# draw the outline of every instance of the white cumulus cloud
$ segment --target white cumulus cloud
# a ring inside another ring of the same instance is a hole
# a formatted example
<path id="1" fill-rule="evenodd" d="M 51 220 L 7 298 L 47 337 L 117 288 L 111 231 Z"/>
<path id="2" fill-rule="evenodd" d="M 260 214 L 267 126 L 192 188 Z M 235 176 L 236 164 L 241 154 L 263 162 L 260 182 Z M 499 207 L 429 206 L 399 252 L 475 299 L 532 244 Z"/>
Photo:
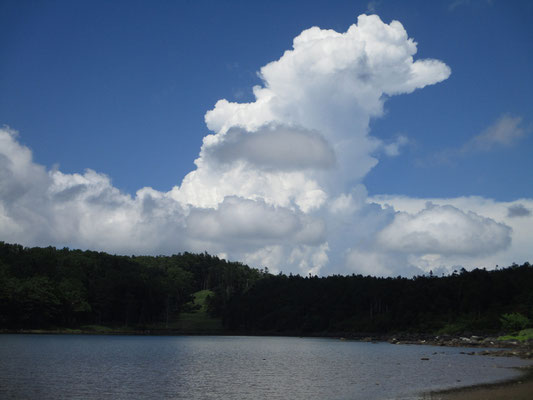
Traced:
<path id="1" fill-rule="evenodd" d="M 479 267 L 493 268 L 495 265 L 506 266 L 514 262 L 521 263 L 532 260 L 533 237 L 531 233 L 531 216 L 524 216 L 519 218 L 509 213 L 510 209 L 520 208 L 531 209 L 533 205 L 533 199 L 519 199 L 512 201 L 497 201 L 481 197 L 433 198 L 428 199 L 399 196 L 382 195 L 371 197 L 370 201 L 389 207 L 393 207 L 399 215 L 406 215 L 406 219 L 414 221 L 421 218 L 427 211 L 427 202 L 431 203 L 433 208 L 439 209 L 447 208 L 449 213 L 453 215 L 447 223 L 450 229 L 454 221 L 458 220 L 465 224 L 465 228 L 456 232 L 456 236 L 465 240 L 465 244 L 456 244 L 459 251 L 445 251 L 447 246 L 436 246 L 442 252 L 426 253 L 402 253 L 402 256 L 407 256 L 410 264 L 417 267 L 426 272 L 439 269 L 451 271 L 455 265 L 468 268 Z M 468 236 L 468 233 L 484 227 L 478 234 L 480 238 Z M 493 249 L 487 249 L 480 240 L 485 240 L 493 245 Z M 453 243 L 457 240 L 452 238 L 449 242 Z M 438 239 L 445 235 L 439 233 Z M 424 249 L 420 245 L 418 250 Z M 408 226 L 407 230 L 414 229 Z M 420 229 L 424 229 L 423 223 Z"/>
<path id="2" fill-rule="evenodd" d="M 424 209 L 414 214 L 410 214 L 406 212 L 397 212 L 393 222 L 380 232 L 377 238 L 379 245 L 388 250 L 413 254 L 467 255 L 492 254 L 508 247 L 511 241 L 511 228 L 490 218 L 483 217 L 471 211 L 465 212 L 451 205 L 444 205 L 440 206 L 429 202 Z"/>
<path id="3" fill-rule="evenodd" d="M 507 218 L 507 203 L 504 214 L 493 215 L 452 204 L 440 204 L 407 211 L 369 197 L 362 179 L 378 163 L 377 155 L 397 155 L 407 140 L 403 137 L 388 145 L 369 133 L 369 120 L 382 115 L 384 103 L 389 96 L 403 94 L 440 82 L 450 76 L 450 68 L 438 60 L 415 60 L 417 46 L 399 22 L 384 23 L 377 15 L 363 15 L 344 33 L 312 27 L 294 38 L 293 46 L 278 59 L 262 67 L 259 73 L 262 84 L 254 88 L 255 100 L 249 103 L 237 103 L 221 99 L 205 114 L 205 122 L 212 133 L 205 137 L 193 170 L 176 186 L 164 193 L 145 186 L 132 195 L 119 191 L 107 175 L 88 169 L 82 173 L 66 174 L 57 169 L 48 169 L 33 162 L 31 150 L 20 144 L 15 133 L 7 129 L 0 130 L 0 240 L 28 245 L 52 245 L 94 249 L 123 254 L 168 254 L 180 251 L 206 251 L 276 271 L 319 274 L 362 272 L 381 275 L 414 274 L 433 266 L 481 259 L 483 253 L 506 252 L 511 245 L 523 239 L 523 228 L 514 229 L 529 218 Z M 531 203 L 524 199 L 519 203 L 531 210 Z"/>
<path id="4" fill-rule="evenodd" d="M 214 109 L 207 112 L 205 118 L 207 125 L 215 134 L 205 137 L 201 156 L 197 161 L 198 169 L 207 168 L 212 162 L 208 148 L 220 145 L 233 137 L 228 131 L 233 128 L 240 128 L 251 133 L 262 129 L 266 124 L 274 124 L 317 132 L 334 152 L 336 163 L 334 183 L 329 175 L 325 181 L 323 176 L 307 171 L 306 177 L 322 186 L 335 183 L 337 190 L 344 190 L 346 184 L 361 180 L 378 161 L 372 154 L 385 146 L 381 141 L 369 135 L 368 127 L 370 118 L 382 115 L 385 96 L 411 92 L 416 89 L 440 82 L 450 76 L 450 68 L 438 60 L 413 60 L 417 50 L 415 42 L 409 38 L 403 27 L 397 20 L 385 25 L 377 15 L 360 15 L 357 22 L 344 33 L 314 27 L 304 31 L 293 40 L 293 48 L 286 51 L 280 59 L 272 62 L 261 68 L 259 75 L 263 81 L 263 85 L 254 87 L 255 101 L 250 103 L 233 103 L 224 99 L 217 102 Z M 310 144 L 309 138 L 302 135 L 298 138 L 293 134 L 285 139 L 298 147 L 296 140 L 305 148 L 319 149 L 322 162 L 315 166 L 322 168 L 330 163 L 331 157 L 324 158 L 329 152 L 324 145 Z M 278 165 L 298 166 L 296 162 L 284 159 L 294 157 L 289 153 L 281 152 L 276 159 Z M 393 154 L 397 153 L 398 146 L 389 146 L 385 151 Z M 293 190 L 293 185 L 287 184 L 287 190 Z M 240 158 L 259 158 L 244 155 Z M 309 163 L 303 163 L 302 167 L 310 167 Z"/>

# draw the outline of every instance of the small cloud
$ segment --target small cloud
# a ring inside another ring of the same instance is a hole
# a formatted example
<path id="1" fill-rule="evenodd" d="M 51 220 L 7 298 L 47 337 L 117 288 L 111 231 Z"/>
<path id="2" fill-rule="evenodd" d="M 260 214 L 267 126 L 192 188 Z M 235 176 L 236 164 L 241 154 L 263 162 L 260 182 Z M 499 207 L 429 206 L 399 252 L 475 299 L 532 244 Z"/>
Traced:
<path id="1" fill-rule="evenodd" d="M 377 0 L 371 0 L 367 5 L 367 9 L 365 10 L 369 13 L 376 13 L 377 11 L 378 6 L 381 4 L 381 1 Z"/>
<path id="2" fill-rule="evenodd" d="M 449 6 L 449 10 L 452 11 L 461 6 L 469 5 L 472 2 L 469 0 L 454 0 Z"/>
<path id="3" fill-rule="evenodd" d="M 234 90 L 233 95 L 235 99 L 243 99 L 245 96 L 245 91 L 241 89 L 236 89 L 238 90 Z"/>
<path id="4" fill-rule="evenodd" d="M 450 11 L 454 11 L 456 8 L 464 6 L 481 5 L 483 5 L 492 6 L 493 2 L 493 0 L 454 0 L 454 1 L 450 3 L 449 7 L 448 7 Z"/>
<path id="5" fill-rule="evenodd" d="M 473 151 L 489 151 L 496 147 L 502 146 L 509 147 L 515 144 L 520 139 L 525 136 L 526 131 L 520 126 L 522 119 L 521 117 L 515 117 L 505 114 L 500 117 L 496 122 L 487 128 L 481 133 L 470 140 L 461 148 L 460 152 L 465 153 Z"/>
<path id="6" fill-rule="evenodd" d="M 408 143 L 408 140 L 406 136 L 400 135 L 395 142 L 391 143 L 388 144 L 384 146 L 384 150 L 385 154 L 392 157 L 400 154 L 400 147 L 401 147 Z"/>
<path id="7" fill-rule="evenodd" d="M 508 114 L 503 114 L 491 125 L 479 134 L 473 137 L 465 143 L 459 148 L 446 148 L 437 153 L 431 155 L 428 159 L 419 160 L 419 166 L 424 166 L 430 164 L 451 164 L 455 159 L 466 156 L 473 153 L 489 152 L 502 147 L 511 147 L 524 137 L 532 128 L 524 128 L 522 125 L 523 118 L 518 116 L 512 116 Z"/>
<path id="8" fill-rule="evenodd" d="M 240 64 L 237 62 L 227 62 L 226 65 L 225 64 L 227 70 L 232 71 L 240 69 Z"/>
<path id="9" fill-rule="evenodd" d="M 508 207 L 508 212 L 507 216 L 510 217 L 523 217 L 530 216 L 532 212 L 522 204 L 515 204 Z"/>

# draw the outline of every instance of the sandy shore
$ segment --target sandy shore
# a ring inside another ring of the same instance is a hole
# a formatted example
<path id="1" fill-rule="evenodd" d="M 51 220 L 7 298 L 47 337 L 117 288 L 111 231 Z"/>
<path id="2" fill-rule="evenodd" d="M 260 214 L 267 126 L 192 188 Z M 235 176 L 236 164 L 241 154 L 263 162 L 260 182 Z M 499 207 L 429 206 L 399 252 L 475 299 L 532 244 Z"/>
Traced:
<path id="1" fill-rule="evenodd" d="M 529 367 L 523 376 L 517 379 L 508 382 L 482 385 L 477 386 L 432 393 L 426 394 L 421 398 L 425 400 L 529 400 L 533 399 L 533 367 Z"/>

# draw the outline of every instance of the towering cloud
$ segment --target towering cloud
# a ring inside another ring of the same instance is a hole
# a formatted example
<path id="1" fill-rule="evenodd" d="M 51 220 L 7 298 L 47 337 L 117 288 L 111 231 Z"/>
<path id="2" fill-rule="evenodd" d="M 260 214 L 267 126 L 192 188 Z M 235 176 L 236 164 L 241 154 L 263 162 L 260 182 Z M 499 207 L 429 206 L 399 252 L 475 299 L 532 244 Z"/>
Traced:
<path id="1" fill-rule="evenodd" d="M 450 68 L 439 60 L 414 60 L 417 47 L 399 22 L 383 23 L 378 16 L 363 15 L 344 33 L 312 27 L 294 38 L 292 49 L 260 69 L 262 85 L 254 87 L 255 102 L 235 103 L 222 99 L 204 117 L 211 134 L 205 137 L 194 170 L 167 193 L 143 187 L 133 196 L 119 192 L 105 175 L 89 170 L 81 174 L 66 174 L 35 164 L 29 149 L 19 144 L 14 131 L 0 130 L 0 239 L 30 245 L 55 245 L 98 249 L 121 253 L 170 253 L 180 251 L 206 251 L 271 269 L 303 273 L 356 272 L 387 275 L 400 273 L 411 274 L 433 266 L 427 260 L 436 255 L 445 257 L 454 252 L 470 257 L 507 248 L 510 242 L 511 228 L 495 220 L 450 206 L 431 206 L 413 213 L 395 211 L 393 207 L 368 200 L 362 180 L 377 163 L 377 154 L 396 156 L 408 138 L 400 137 L 397 143 L 387 144 L 369 134 L 369 118 L 381 116 L 386 97 L 407 93 L 444 80 L 450 75 Z M 487 134 L 490 138 L 502 135 Z"/>
<path id="2" fill-rule="evenodd" d="M 305 170 L 305 176 L 287 178 L 284 182 L 287 192 L 284 198 L 309 197 L 299 189 L 296 195 L 291 179 L 305 180 L 314 192 L 317 182 L 323 190 L 328 182 L 336 185 L 326 187 L 328 191 L 344 191 L 348 185 L 362 179 L 377 162 L 373 154 L 380 149 L 387 151 L 394 150 L 368 134 L 369 119 L 382 115 L 385 96 L 406 93 L 446 79 L 450 73 L 449 67 L 437 60 L 413 60 L 417 45 L 409 36 L 397 20 L 385 25 L 377 16 L 360 15 L 357 22 L 344 33 L 314 27 L 304 31 L 293 40 L 293 49 L 285 52 L 281 58 L 261 68 L 260 73 L 264 85 L 254 87 L 255 102 L 242 104 L 220 100 L 205 116 L 206 123 L 215 134 L 206 137 L 197 164 L 199 170 L 212 166 L 211 147 L 226 147 L 226 141 L 234 142 L 236 134 L 231 134 L 232 129 L 240 129 L 242 139 L 238 150 L 246 150 L 243 146 L 252 147 L 252 143 L 260 144 L 265 137 L 265 125 L 277 125 L 280 132 L 271 127 L 269 136 L 273 144 L 262 151 L 268 154 L 273 150 L 277 152 L 274 169 L 287 164 Z M 312 195 L 312 199 L 297 205 L 309 208 L 319 207 L 323 202 L 323 196 Z M 257 154 L 251 149 L 237 158 L 251 161 L 247 167 L 257 167 Z M 334 158 L 336 167 L 329 175 L 317 174 L 313 169 L 321 169 L 332 164 Z M 200 174 L 185 180 L 181 188 L 202 183 L 195 183 Z M 238 190 L 238 182 L 233 182 L 233 190 L 245 197 L 254 196 Z M 314 136 L 302 135 L 305 130 L 314 132 Z M 304 152 L 309 155 L 304 159 L 299 160 Z M 261 170 L 259 179 L 266 176 Z M 316 156 L 313 163 L 310 156 Z"/>

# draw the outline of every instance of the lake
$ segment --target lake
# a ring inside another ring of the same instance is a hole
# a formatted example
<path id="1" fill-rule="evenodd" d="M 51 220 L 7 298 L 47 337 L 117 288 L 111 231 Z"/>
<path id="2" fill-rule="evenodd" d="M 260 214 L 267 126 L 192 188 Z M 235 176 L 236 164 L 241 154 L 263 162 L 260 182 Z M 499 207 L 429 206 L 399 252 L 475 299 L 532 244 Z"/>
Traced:
<path id="1" fill-rule="evenodd" d="M 300 399 L 417 399 L 423 391 L 470 385 L 512 378 L 519 374 L 512 367 L 530 365 L 527 361 L 511 358 L 466 355 L 461 353 L 480 349 L 453 348 L 413 345 L 394 345 L 386 343 L 367 343 L 316 338 L 213 336 L 124 336 L 62 335 L 0 335 L 0 398 L 25 399 Z"/>

